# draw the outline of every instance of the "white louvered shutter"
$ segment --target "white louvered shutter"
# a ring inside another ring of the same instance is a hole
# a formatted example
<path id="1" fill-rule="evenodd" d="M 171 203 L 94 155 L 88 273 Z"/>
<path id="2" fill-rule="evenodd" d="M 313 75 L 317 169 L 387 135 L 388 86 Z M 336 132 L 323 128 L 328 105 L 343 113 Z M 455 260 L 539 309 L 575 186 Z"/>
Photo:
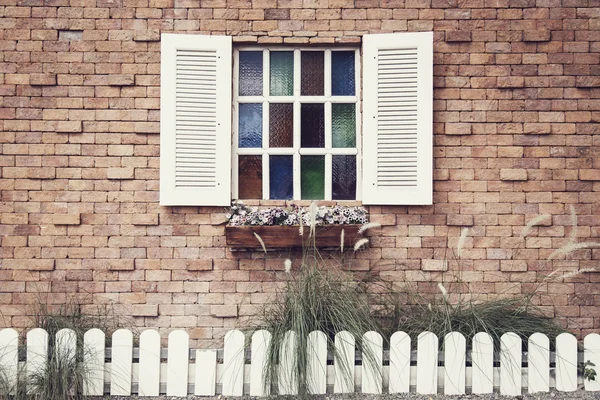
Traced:
<path id="1" fill-rule="evenodd" d="M 163 34 L 161 38 L 161 105 L 160 160 L 160 205 L 200 205 L 229 206 L 231 201 L 231 122 L 232 46 L 231 37 L 198 35 Z"/>
<path id="2" fill-rule="evenodd" d="M 432 204 L 432 174 L 433 166 L 432 149 L 433 59 L 433 32 L 364 35 L 363 40 L 363 144 L 363 204 L 396 204 L 400 205 L 423 204 Z"/>

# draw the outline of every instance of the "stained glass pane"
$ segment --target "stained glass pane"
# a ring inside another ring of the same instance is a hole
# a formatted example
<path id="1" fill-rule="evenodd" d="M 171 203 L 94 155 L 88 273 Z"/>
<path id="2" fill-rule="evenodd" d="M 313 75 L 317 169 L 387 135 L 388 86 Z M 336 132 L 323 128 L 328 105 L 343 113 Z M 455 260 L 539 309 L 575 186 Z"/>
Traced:
<path id="1" fill-rule="evenodd" d="M 318 200 L 324 198 L 324 168 L 325 164 L 324 156 L 301 156 L 301 199 Z"/>
<path id="2" fill-rule="evenodd" d="M 239 182 L 238 192 L 240 199 L 262 199 L 262 156 L 258 155 L 240 155 L 238 164 Z"/>
<path id="3" fill-rule="evenodd" d="M 355 104 L 346 104 L 332 103 L 332 146 L 335 148 L 351 148 L 356 147 L 356 125 Z"/>
<path id="4" fill-rule="evenodd" d="M 324 104 L 301 104 L 301 147 L 324 148 L 324 136 L 325 138 L 324 129 Z"/>
<path id="5" fill-rule="evenodd" d="M 247 148 L 249 147 L 258 148 L 262 147 L 262 104 L 246 103 L 239 103 L 239 148 Z"/>
<path id="6" fill-rule="evenodd" d="M 260 51 L 241 51 L 239 54 L 239 95 L 242 96 L 262 95 L 263 87 L 263 53 Z"/>
<path id="7" fill-rule="evenodd" d="M 271 147 L 293 147 L 293 104 L 289 103 L 271 103 L 269 113 L 269 132 L 270 136 L 269 145 Z"/>
<path id="8" fill-rule="evenodd" d="M 356 166 L 356 156 L 350 155 L 332 155 L 332 200 L 354 200 L 356 197 L 356 179 L 357 175 Z"/>
<path id="9" fill-rule="evenodd" d="M 339 95 L 355 95 L 355 51 L 332 51 L 332 95 L 336 96 Z"/>
<path id="10" fill-rule="evenodd" d="M 270 95 L 275 96 L 289 96 L 293 95 L 293 87 L 294 83 L 293 74 L 293 52 L 289 51 L 272 51 L 270 54 Z"/>
<path id="11" fill-rule="evenodd" d="M 269 181 L 270 187 L 270 199 L 278 199 L 285 200 L 293 198 L 293 156 L 289 155 L 271 155 L 269 159 L 270 167 Z"/>
<path id="12" fill-rule="evenodd" d="M 303 51 L 301 54 L 301 95 L 313 95 L 315 96 L 324 95 L 324 52 L 320 51 Z"/>

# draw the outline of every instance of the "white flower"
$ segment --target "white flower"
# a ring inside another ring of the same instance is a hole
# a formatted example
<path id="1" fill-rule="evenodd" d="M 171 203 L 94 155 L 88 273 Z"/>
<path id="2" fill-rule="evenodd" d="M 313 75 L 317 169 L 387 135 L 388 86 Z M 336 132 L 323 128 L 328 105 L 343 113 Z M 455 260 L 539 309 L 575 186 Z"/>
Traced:
<path id="1" fill-rule="evenodd" d="M 372 222 L 363 225 L 359 228 L 358 233 L 360 234 L 368 230 L 368 229 L 381 227 L 381 224 L 376 222 Z"/>
<path id="2" fill-rule="evenodd" d="M 354 246 L 354 250 L 355 252 L 357 251 L 369 242 L 369 239 L 365 238 L 364 238 L 357 241 Z"/>
<path id="3" fill-rule="evenodd" d="M 284 266 L 285 270 L 286 273 L 290 273 L 292 265 L 292 261 L 290 259 L 286 259 L 284 262 Z"/>

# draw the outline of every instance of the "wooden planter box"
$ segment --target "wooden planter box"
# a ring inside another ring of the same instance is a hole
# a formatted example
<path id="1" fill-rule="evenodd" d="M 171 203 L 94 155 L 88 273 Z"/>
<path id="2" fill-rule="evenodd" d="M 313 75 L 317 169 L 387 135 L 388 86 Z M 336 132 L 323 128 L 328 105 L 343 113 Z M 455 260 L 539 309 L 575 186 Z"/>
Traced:
<path id="1" fill-rule="evenodd" d="M 302 247 L 303 241 L 307 241 L 310 227 L 304 226 L 304 236 L 300 236 L 299 231 L 299 226 L 226 226 L 226 241 L 228 246 L 235 249 L 262 249 L 261 245 L 254 233 L 258 234 L 264 242 L 267 249 L 297 248 Z M 344 230 L 344 248 L 351 248 L 357 240 L 363 236 L 358 233 L 360 225 L 349 224 L 337 225 L 332 225 L 316 226 L 316 246 L 320 248 L 339 248 L 341 241 L 341 231 Z"/>

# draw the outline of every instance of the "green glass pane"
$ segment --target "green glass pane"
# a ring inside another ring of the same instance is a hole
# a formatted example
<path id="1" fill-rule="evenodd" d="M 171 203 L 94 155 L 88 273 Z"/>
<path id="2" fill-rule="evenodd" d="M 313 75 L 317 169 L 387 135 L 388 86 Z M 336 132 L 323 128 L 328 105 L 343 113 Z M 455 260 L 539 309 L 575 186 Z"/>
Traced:
<path id="1" fill-rule="evenodd" d="M 355 104 L 340 104 L 334 103 L 332 106 L 332 146 L 335 148 L 352 148 L 356 147 L 356 121 Z"/>
<path id="2" fill-rule="evenodd" d="M 293 75 L 293 52 L 289 51 L 272 51 L 270 54 L 270 95 L 275 96 L 289 96 L 293 95 L 293 88 L 294 82 Z"/>
<path id="3" fill-rule="evenodd" d="M 301 156 L 301 198 L 304 200 L 317 200 L 324 199 L 324 173 L 325 163 L 324 156 Z"/>

